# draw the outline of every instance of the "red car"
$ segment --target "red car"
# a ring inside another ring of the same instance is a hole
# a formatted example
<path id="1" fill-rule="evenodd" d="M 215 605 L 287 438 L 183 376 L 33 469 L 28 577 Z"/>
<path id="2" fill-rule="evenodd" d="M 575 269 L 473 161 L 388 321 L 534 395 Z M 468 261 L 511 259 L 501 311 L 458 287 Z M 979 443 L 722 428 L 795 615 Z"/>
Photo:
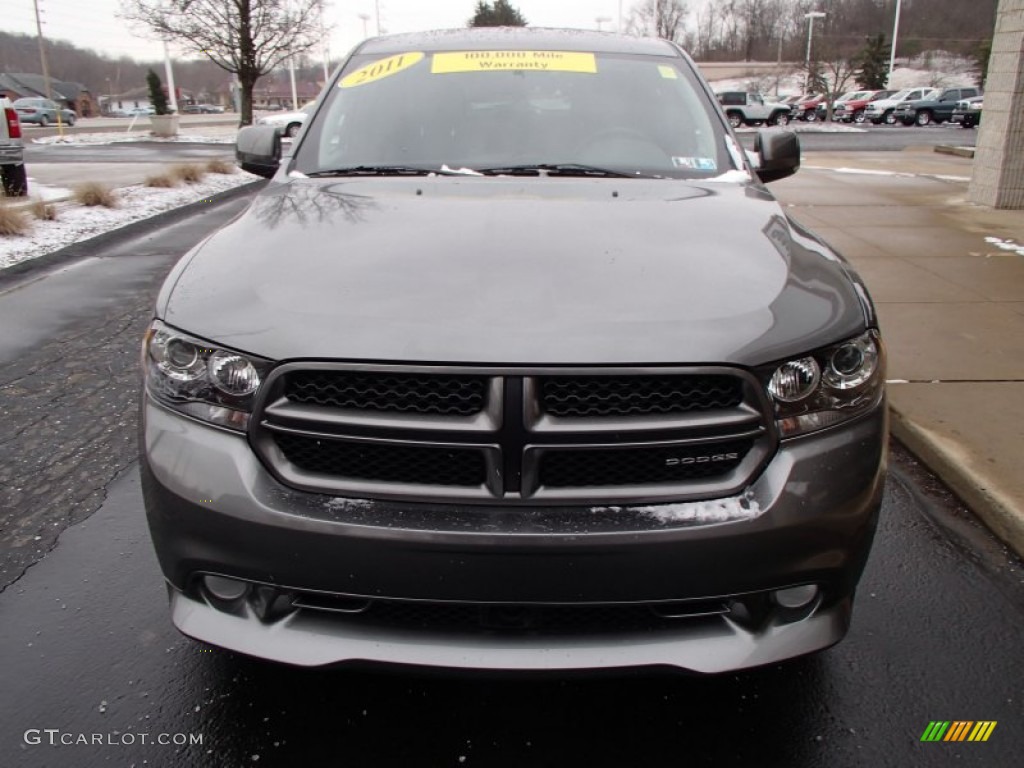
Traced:
<path id="1" fill-rule="evenodd" d="M 855 99 L 837 103 L 834 110 L 833 117 L 834 121 L 852 122 L 861 123 L 866 121 L 865 110 L 867 103 L 890 96 L 896 91 L 886 90 L 872 91 L 867 98 Z"/>
<path id="2" fill-rule="evenodd" d="M 818 119 L 817 111 L 818 105 L 824 101 L 824 95 L 814 95 L 800 100 L 792 107 L 791 118 L 809 122 L 813 122 Z"/>

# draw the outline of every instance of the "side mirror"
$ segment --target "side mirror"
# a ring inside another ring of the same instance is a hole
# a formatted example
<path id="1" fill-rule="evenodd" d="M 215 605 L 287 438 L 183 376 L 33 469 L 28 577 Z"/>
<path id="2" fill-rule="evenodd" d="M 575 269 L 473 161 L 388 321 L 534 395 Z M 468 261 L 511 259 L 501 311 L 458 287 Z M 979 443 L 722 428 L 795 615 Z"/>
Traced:
<path id="1" fill-rule="evenodd" d="M 760 163 L 755 170 L 759 178 L 764 184 L 788 177 L 796 173 L 800 166 L 800 150 L 799 139 L 795 133 L 790 131 L 777 132 L 759 131 L 755 139 L 754 152 L 760 157 Z"/>
<path id="2" fill-rule="evenodd" d="M 281 134 L 275 126 L 248 126 L 239 130 L 236 142 L 236 158 L 238 163 L 243 170 L 268 178 L 273 177 L 277 171 L 281 161 Z"/>

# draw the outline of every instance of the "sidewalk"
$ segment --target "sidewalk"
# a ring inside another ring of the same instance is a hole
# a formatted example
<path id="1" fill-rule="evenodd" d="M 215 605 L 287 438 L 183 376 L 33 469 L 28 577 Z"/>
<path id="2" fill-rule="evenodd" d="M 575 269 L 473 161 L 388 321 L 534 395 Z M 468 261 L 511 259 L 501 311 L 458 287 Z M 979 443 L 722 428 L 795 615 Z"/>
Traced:
<path id="1" fill-rule="evenodd" d="M 927 464 L 1006 542 L 1024 556 L 1024 351 L 1024 212 L 990 210 L 965 202 L 972 160 L 926 149 L 898 152 L 805 154 L 803 170 L 795 176 L 771 186 L 790 214 L 836 247 L 862 275 L 876 303 L 889 355 L 889 392 L 894 434 Z"/>

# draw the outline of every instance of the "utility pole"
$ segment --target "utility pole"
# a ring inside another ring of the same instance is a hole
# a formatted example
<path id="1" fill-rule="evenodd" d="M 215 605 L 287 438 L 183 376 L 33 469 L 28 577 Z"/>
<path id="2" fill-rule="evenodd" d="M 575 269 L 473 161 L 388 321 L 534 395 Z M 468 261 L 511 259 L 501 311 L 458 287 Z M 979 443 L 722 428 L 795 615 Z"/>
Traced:
<path id="1" fill-rule="evenodd" d="M 178 105 L 176 97 L 176 91 L 172 67 L 169 52 L 167 40 L 163 39 L 163 45 L 165 70 L 168 86 L 169 105 L 173 113 L 178 113 Z"/>
<path id="2" fill-rule="evenodd" d="M 375 0 L 375 11 L 376 33 L 377 37 L 381 35 L 380 10 L 380 0 Z"/>
<path id="3" fill-rule="evenodd" d="M 290 81 L 293 106 L 293 110 L 298 111 L 298 103 L 295 73 L 295 64 L 294 55 L 289 58 L 289 63 Z"/>
<path id="4" fill-rule="evenodd" d="M 901 0 L 896 0 L 895 14 L 893 32 L 888 75 L 886 83 L 891 87 L 892 81 L 892 74 L 894 69 L 897 41 L 901 11 Z"/>
<path id="5" fill-rule="evenodd" d="M 37 30 L 37 35 L 44 78 L 47 99 L 53 102 L 51 83 L 45 51 L 44 38 L 43 38 L 38 0 L 33 0 Z M 63 135 L 62 110 L 60 104 L 57 104 L 56 117 L 59 135 Z"/>

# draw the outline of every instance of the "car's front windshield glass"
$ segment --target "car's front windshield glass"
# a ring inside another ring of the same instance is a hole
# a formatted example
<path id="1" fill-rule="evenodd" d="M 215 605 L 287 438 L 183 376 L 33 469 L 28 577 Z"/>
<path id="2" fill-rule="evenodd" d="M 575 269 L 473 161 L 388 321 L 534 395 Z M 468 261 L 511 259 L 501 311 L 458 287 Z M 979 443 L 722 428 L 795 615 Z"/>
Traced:
<path id="1" fill-rule="evenodd" d="M 550 51 L 462 51 L 433 53 L 411 52 L 387 56 L 357 56 L 350 61 L 338 83 L 331 89 L 295 155 L 294 169 L 306 174 L 359 169 L 438 169 L 500 173 L 504 168 L 523 172 L 537 166 L 605 170 L 621 175 L 708 178 L 736 168 L 727 147 L 726 134 L 702 88 L 681 58 Z"/>

